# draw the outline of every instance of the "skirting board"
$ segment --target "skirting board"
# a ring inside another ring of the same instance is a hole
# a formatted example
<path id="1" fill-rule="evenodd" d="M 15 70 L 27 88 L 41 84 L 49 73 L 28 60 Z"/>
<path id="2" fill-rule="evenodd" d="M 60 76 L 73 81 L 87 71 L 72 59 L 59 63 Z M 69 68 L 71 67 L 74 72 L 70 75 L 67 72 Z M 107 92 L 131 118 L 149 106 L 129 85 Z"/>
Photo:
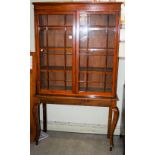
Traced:
<path id="1" fill-rule="evenodd" d="M 101 134 L 107 134 L 107 125 L 102 125 L 98 124 L 100 125 L 94 124 L 83 124 L 79 123 L 65 122 L 64 122 L 48 121 L 47 124 L 47 130 L 58 131 L 73 132 L 82 133 L 86 133 Z M 120 135 L 121 128 L 119 127 L 118 126 L 115 130 L 114 135 Z M 41 123 L 41 129 L 43 125 L 42 124 L 42 120 Z"/>

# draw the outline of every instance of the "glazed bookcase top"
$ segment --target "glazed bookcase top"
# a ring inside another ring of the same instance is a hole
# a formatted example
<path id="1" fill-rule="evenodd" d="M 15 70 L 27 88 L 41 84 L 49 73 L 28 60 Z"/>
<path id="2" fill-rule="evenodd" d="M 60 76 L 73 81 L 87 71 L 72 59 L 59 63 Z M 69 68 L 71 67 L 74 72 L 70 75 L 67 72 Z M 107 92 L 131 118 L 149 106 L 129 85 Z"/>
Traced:
<path id="1" fill-rule="evenodd" d="M 117 76 L 118 62 L 119 31 L 120 10 L 121 2 L 102 2 L 98 3 L 82 2 L 34 2 L 35 16 L 35 36 L 37 56 L 37 93 L 40 94 L 76 96 L 93 96 L 116 97 Z"/>

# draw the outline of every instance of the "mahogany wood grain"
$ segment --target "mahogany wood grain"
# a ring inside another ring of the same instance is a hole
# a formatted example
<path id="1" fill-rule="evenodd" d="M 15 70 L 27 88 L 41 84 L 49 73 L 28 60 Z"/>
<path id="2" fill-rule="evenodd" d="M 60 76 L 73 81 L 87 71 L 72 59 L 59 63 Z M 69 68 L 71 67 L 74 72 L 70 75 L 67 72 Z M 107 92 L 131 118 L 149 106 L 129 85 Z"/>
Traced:
<path id="1" fill-rule="evenodd" d="M 120 11 L 120 4 L 121 6 L 122 2 L 102 2 L 94 3 L 86 2 L 88 3 L 84 2 L 64 2 L 66 3 L 60 2 L 51 2 L 53 3 L 47 2 L 36 2 L 32 3 L 34 4 L 34 9 L 35 9 L 37 14 L 41 14 L 45 13 L 44 11 L 46 10 L 46 13 L 50 13 L 52 9 L 54 11 L 60 11 L 61 13 L 62 9 L 64 11 L 76 11 L 78 7 L 78 10 L 82 11 L 86 10 L 93 11 L 103 11 L 103 10 L 108 12 L 111 11 Z"/>
<path id="2" fill-rule="evenodd" d="M 43 109 L 43 131 L 46 132 L 47 132 L 47 107 L 46 103 L 42 103 Z"/>
<path id="3" fill-rule="evenodd" d="M 36 133 L 35 125 L 34 120 L 35 122 L 33 115 L 33 107 L 34 103 L 33 101 L 33 97 L 36 93 L 36 81 L 35 83 L 36 79 L 35 81 L 36 77 L 36 52 L 30 52 L 30 56 L 32 56 L 32 69 L 30 71 L 30 140 L 33 141 L 34 141 Z"/>
<path id="4" fill-rule="evenodd" d="M 118 99 L 114 98 L 105 98 L 107 97 L 103 98 L 99 98 L 101 97 L 97 98 L 96 97 L 94 98 L 93 96 L 88 98 L 89 97 L 70 97 L 58 95 L 57 96 L 53 95 L 36 95 L 40 101 L 40 102 L 44 102 L 45 103 L 49 102 L 49 104 L 56 104 L 54 103 L 60 104 L 75 105 L 79 105 L 94 106 L 108 107 L 112 105 L 111 103 L 112 101 L 116 101 Z"/>
<path id="5" fill-rule="evenodd" d="M 119 109 L 117 107 L 113 107 L 112 110 L 113 116 L 110 129 L 110 151 L 112 151 L 113 141 L 113 135 L 115 128 L 116 127 L 119 115 Z"/>
<path id="6" fill-rule="evenodd" d="M 40 103 L 39 103 L 37 98 L 35 97 L 33 97 L 33 101 L 34 105 L 33 103 L 33 107 L 32 111 L 33 109 L 33 114 L 35 126 L 35 131 L 36 129 L 35 134 L 35 139 L 36 145 L 38 145 L 40 133 L 40 125 L 39 121 L 40 123 L 39 111 Z"/>
<path id="7" fill-rule="evenodd" d="M 110 130 L 111 126 L 112 114 L 112 107 L 109 107 L 109 111 L 108 122 L 108 126 L 107 137 L 110 138 Z"/>
<path id="8" fill-rule="evenodd" d="M 47 113 L 46 104 L 60 104 L 75 105 L 94 106 L 109 107 L 108 128 L 107 133 L 110 140 L 110 149 L 112 149 L 113 139 L 113 135 L 118 119 L 119 112 L 116 104 L 117 100 L 117 93 L 116 95 L 117 85 L 118 57 L 120 17 L 121 2 L 66 2 L 34 2 L 35 24 L 35 43 L 37 55 L 36 68 L 37 68 L 35 84 L 37 88 L 36 93 L 34 96 L 34 112 L 36 132 L 35 140 L 37 144 L 40 131 L 38 117 L 38 110 L 40 103 L 43 103 L 43 127 L 45 132 L 47 129 Z M 84 33 L 85 27 L 87 27 L 87 34 L 85 37 Z M 86 24 L 82 24 L 81 20 L 86 21 Z M 80 35 L 84 35 L 83 40 L 82 40 Z"/>

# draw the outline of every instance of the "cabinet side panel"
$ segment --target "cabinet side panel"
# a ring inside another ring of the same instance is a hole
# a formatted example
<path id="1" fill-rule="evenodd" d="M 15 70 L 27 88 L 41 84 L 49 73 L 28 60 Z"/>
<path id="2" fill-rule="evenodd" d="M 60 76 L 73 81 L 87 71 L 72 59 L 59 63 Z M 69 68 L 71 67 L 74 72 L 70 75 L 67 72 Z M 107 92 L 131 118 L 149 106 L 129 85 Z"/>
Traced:
<path id="1" fill-rule="evenodd" d="M 120 12 L 118 12 L 116 16 L 116 27 L 115 42 L 115 46 L 114 57 L 114 61 L 113 59 L 115 66 L 114 65 L 113 80 L 113 91 L 112 93 L 115 97 L 116 95 L 117 87 L 117 83 L 118 69 L 118 57 L 119 43 L 119 38 L 120 32 L 119 34 L 120 28 Z"/>

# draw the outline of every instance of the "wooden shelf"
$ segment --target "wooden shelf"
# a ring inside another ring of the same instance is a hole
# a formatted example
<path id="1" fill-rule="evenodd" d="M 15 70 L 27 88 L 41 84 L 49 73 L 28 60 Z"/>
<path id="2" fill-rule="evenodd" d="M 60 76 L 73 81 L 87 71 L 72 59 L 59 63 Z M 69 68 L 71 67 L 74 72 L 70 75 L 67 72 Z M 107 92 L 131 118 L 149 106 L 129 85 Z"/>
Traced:
<path id="1" fill-rule="evenodd" d="M 47 28 L 45 27 L 49 28 L 47 27 L 52 28 L 56 28 L 54 27 L 59 28 L 65 28 L 65 27 L 69 28 L 67 27 L 71 28 L 73 26 L 71 25 L 39 25 L 40 28 Z"/>
<path id="2" fill-rule="evenodd" d="M 80 53 L 80 56 L 113 56 L 113 54 L 108 54 L 105 52 L 106 53 L 100 52 L 101 53 L 97 52 L 99 53 L 89 52 L 91 53 L 87 52 L 82 52 L 84 53 Z M 68 53 L 68 55 L 69 55 L 69 54 Z"/>
<path id="3" fill-rule="evenodd" d="M 42 50 L 44 50 L 40 53 L 50 53 L 50 49 L 51 50 L 56 52 L 57 51 L 67 51 L 68 53 L 68 51 L 72 52 L 73 51 L 72 47 L 44 47 L 40 48 L 40 52 Z M 48 52 L 47 51 L 48 49 Z"/>
<path id="4" fill-rule="evenodd" d="M 49 78 L 49 81 L 54 82 L 73 82 L 70 80 L 50 80 Z M 40 82 L 42 82 L 46 80 L 48 79 L 46 79 L 44 80 L 40 80 Z"/>
<path id="5" fill-rule="evenodd" d="M 95 83 L 100 84 L 98 83 L 102 84 L 105 82 L 95 81 L 77 81 L 80 83 Z"/>
<path id="6" fill-rule="evenodd" d="M 72 86 L 66 86 L 66 89 L 65 86 L 49 86 L 49 90 L 72 90 Z"/>
<path id="7" fill-rule="evenodd" d="M 94 67 L 87 67 L 89 68 L 85 67 L 80 67 L 79 70 L 79 72 L 84 71 L 91 71 L 106 72 L 111 72 L 114 70 L 112 68 L 108 68 Z M 67 70 L 72 70 L 72 67 L 70 66 L 65 66 L 67 67 L 63 66 L 41 66 L 40 68 L 41 72 L 43 70 L 58 70 L 62 71 Z"/>
<path id="8" fill-rule="evenodd" d="M 72 53 L 62 52 L 64 53 L 58 53 L 54 51 L 55 52 L 44 52 L 40 54 L 44 54 L 55 55 L 72 55 Z"/>
<path id="9" fill-rule="evenodd" d="M 89 28 L 115 28 L 115 26 L 110 26 L 106 25 L 108 26 L 100 25 L 80 25 L 80 28 L 88 27 Z"/>
<path id="10" fill-rule="evenodd" d="M 87 48 L 89 49 L 85 48 L 81 48 L 78 50 L 83 51 L 93 51 L 91 52 L 97 51 L 101 51 L 114 50 L 114 48 Z"/>
<path id="11" fill-rule="evenodd" d="M 79 53 L 81 57 L 81 55 L 92 56 L 114 56 L 114 49 L 112 48 L 87 48 L 89 49 L 84 48 L 80 48 L 80 53 Z"/>
<path id="12" fill-rule="evenodd" d="M 85 67 L 81 67 L 79 68 L 80 70 L 78 71 L 93 71 L 106 72 L 112 72 L 114 70 L 112 68 L 108 68 L 94 67 L 87 67 L 89 68 Z"/>
<path id="13" fill-rule="evenodd" d="M 89 31 L 96 31 L 105 30 L 103 31 L 110 30 L 115 31 L 115 27 L 111 26 L 113 27 L 101 26 L 80 26 L 80 31 L 83 31 L 85 28 Z"/>
<path id="14" fill-rule="evenodd" d="M 40 31 L 49 30 L 64 30 L 64 29 L 68 30 L 72 30 L 72 26 L 40 26 L 39 25 Z"/>
<path id="15" fill-rule="evenodd" d="M 111 92 L 112 89 L 110 88 L 104 88 L 106 89 L 102 88 L 95 88 L 91 87 L 85 88 L 87 87 L 79 87 L 80 92 L 81 91 L 85 91 L 98 92 Z"/>
<path id="16" fill-rule="evenodd" d="M 86 87 L 79 87 L 79 90 L 82 91 L 92 91 L 97 92 L 95 91 L 100 92 L 105 92 L 103 91 L 108 92 L 112 91 L 111 90 L 111 88 L 104 88 L 106 89 L 102 88 L 100 88 L 88 87 L 86 90 Z M 49 86 L 49 90 L 65 90 L 65 86 Z M 72 90 L 72 86 L 66 86 L 66 90 Z"/>
<path id="17" fill-rule="evenodd" d="M 40 68 L 41 72 L 43 70 L 54 70 L 52 71 L 56 70 L 54 71 L 59 71 L 72 70 L 72 67 L 70 66 L 65 66 L 67 67 L 63 66 L 41 66 Z"/>

